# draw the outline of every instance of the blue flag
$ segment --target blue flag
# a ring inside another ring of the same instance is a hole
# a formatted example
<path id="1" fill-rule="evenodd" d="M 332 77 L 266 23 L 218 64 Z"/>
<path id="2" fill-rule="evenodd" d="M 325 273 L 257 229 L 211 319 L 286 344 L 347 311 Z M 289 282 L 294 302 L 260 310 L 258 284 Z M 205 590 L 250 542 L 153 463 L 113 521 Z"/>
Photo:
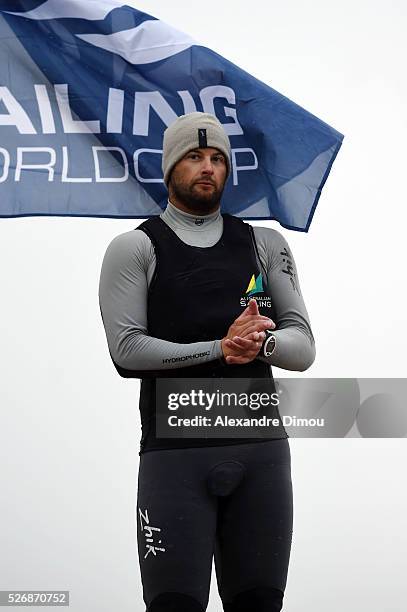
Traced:
<path id="1" fill-rule="evenodd" d="M 167 201 L 167 192 L 162 179 L 161 162 L 163 132 L 178 116 L 197 110 L 214 114 L 222 123 L 231 142 L 233 169 L 222 198 L 222 211 L 247 219 L 274 219 L 288 229 L 308 231 L 323 186 L 343 140 L 343 135 L 315 116 L 213 51 L 200 45 L 187 35 L 151 16 L 114 0 L 0 0 L 0 217 L 40 215 L 133 218 L 145 218 L 162 213 Z"/>

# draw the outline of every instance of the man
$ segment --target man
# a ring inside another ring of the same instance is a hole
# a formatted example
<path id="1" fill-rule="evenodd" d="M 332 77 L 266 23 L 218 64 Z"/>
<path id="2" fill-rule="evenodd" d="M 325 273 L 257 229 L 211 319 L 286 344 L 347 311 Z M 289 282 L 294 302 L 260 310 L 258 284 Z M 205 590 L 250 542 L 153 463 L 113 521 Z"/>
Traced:
<path id="1" fill-rule="evenodd" d="M 163 154 L 163 174 L 169 193 L 168 207 L 162 214 L 115 238 L 108 247 L 102 266 L 99 295 L 101 312 L 112 359 L 121 376 L 142 378 L 140 396 L 142 431 L 137 503 L 139 555 L 144 597 L 148 612 L 203 612 L 207 607 L 213 554 L 220 596 L 225 612 L 272 612 L 281 610 L 286 583 L 292 532 L 292 496 L 288 437 L 282 425 L 266 438 L 160 438 L 155 434 L 157 381 L 160 377 L 195 378 L 271 378 L 271 365 L 292 370 L 306 370 L 314 360 L 315 348 L 307 313 L 301 294 L 295 264 L 285 239 L 275 230 L 250 226 L 234 216 L 220 214 L 221 195 L 231 168 L 230 144 L 224 129 L 213 115 L 198 112 L 179 117 L 164 133 Z"/>

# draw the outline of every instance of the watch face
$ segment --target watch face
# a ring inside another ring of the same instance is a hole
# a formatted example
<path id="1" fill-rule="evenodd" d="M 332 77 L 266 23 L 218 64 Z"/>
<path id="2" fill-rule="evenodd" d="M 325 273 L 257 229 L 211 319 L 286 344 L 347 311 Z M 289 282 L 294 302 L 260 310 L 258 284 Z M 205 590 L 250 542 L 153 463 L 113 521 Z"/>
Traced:
<path id="1" fill-rule="evenodd" d="M 274 336 L 270 335 L 266 340 L 264 346 L 264 356 L 266 357 L 271 356 L 275 348 L 276 344 L 276 340 Z"/>

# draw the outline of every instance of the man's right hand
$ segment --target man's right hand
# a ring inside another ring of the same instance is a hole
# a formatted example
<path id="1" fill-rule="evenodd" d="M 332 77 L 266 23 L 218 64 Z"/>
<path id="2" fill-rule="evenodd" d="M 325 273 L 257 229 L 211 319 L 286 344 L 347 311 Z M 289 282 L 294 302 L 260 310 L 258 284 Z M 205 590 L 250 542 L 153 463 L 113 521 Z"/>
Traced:
<path id="1" fill-rule="evenodd" d="M 222 339 L 221 344 L 224 358 L 227 364 L 243 364 L 252 361 L 258 354 L 265 336 L 265 329 L 275 329 L 275 324 L 270 318 L 260 315 L 256 300 L 252 299 L 245 310 L 241 314 L 231 325 L 226 336 Z"/>

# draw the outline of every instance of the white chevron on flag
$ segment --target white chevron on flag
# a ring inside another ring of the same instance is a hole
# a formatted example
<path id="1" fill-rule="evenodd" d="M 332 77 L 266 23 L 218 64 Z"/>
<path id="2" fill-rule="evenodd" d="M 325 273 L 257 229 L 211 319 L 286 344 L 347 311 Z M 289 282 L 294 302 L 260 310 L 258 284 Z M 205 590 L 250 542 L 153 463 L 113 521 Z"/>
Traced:
<path id="1" fill-rule="evenodd" d="M 36 8 L 25 12 L 18 12 L 4 11 L 11 14 L 35 20 L 40 20 L 64 18 L 78 18 L 92 20 L 103 20 L 112 10 L 125 4 L 119 0 L 48 0 Z"/>
<path id="2" fill-rule="evenodd" d="M 76 35 L 82 39 L 89 43 L 106 50 L 119 55 L 132 64 L 146 64 L 161 60 L 172 56 L 198 43 L 194 39 L 170 26 L 158 20 L 147 20 L 135 28 L 106 35 L 102 34 L 90 34 Z"/>

